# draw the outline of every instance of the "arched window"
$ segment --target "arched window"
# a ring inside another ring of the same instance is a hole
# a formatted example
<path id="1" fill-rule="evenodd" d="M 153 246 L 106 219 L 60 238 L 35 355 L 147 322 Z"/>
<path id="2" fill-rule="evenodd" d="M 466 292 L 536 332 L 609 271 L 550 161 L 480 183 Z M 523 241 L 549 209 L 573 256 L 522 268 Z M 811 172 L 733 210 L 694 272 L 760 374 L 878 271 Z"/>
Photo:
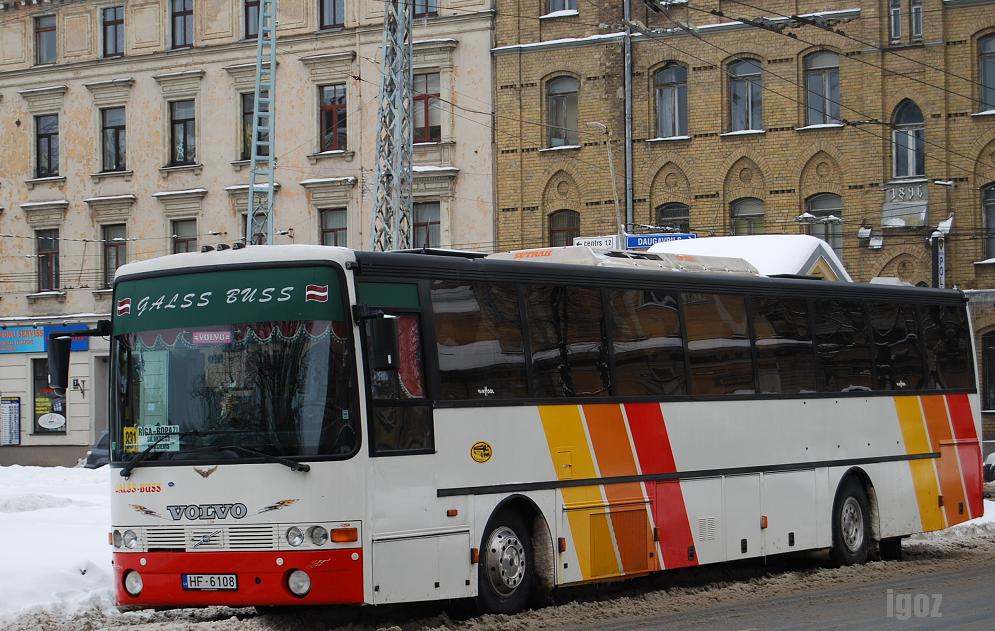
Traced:
<path id="1" fill-rule="evenodd" d="M 806 203 L 806 211 L 817 218 L 810 226 L 809 234 L 825 241 L 830 245 L 838 257 L 842 258 L 842 248 L 843 244 L 842 227 L 843 201 L 841 197 L 835 194 L 827 193 L 820 193 L 809 198 Z"/>
<path id="2" fill-rule="evenodd" d="M 982 189 L 983 214 L 985 234 L 985 259 L 995 258 L 995 182 Z"/>
<path id="3" fill-rule="evenodd" d="M 895 111 L 892 119 L 893 153 L 893 170 L 895 178 L 924 176 L 925 172 L 924 131 L 924 118 L 920 109 L 913 101 L 907 100 L 901 103 Z"/>
<path id="4" fill-rule="evenodd" d="M 549 215 L 549 232 L 550 246 L 554 247 L 572 245 L 574 238 L 580 236 L 580 218 L 579 213 L 571 210 L 560 210 Z"/>
<path id="5" fill-rule="evenodd" d="M 804 60 L 807 93 L 806 100 L 808 125 L 840 123 L 840 91 L 839 58 L 836 53 L 829 51 L 819 51 L 806 56 Z"/>
<path id="6" fill-rule="evenodd" d="M 761 66 L 759 61 L 744 58 L 729 65 L 730 87 L 730 131 L 763 130 L 762 101 L 763 94 Z"/>
<path id="7" fill-rule="evenodd" d="M 755 198 L 742 198 L 731 202 L 731 235 L 747 235 L 762 234 L 764 230 L 764 204 L 762 200 Z"/>
<path id="8" fill-rule="evenodd" d="M 980 55 L 979 64 L 979 74 L 981 86 L 981 98 L 983 110 L 995 110 L 995 35 L 991 35 L 979 41 L 979 51 Z"/>
<path id="9" fill-rule="evenodd" d="M 667 203 L 657 208 L 656 219 L 657 226 L 668 228 L 672 228 L 681 233 L 690 233 L 689 214 L 689 206 L 681 203 Z"/>
<path id="10" fill-rule="evenodd" d="M 547 97 L 549 136 L 549 146 L 554 147 L 574 145 L 579 145 L 577 120 L 578 82 L 574 77 L 562 76 L 549 81 L 547 85 Z"/>
<path id="11" fill-rule="evenodd" d="M 657 136 L 663 138 L 679 136 L 686 136 L 688 132 L 687 103 L 687 72 L 685 68 L 676 64 L 670 64 L 655 73 L 656 119 L 656 130 Z"/>

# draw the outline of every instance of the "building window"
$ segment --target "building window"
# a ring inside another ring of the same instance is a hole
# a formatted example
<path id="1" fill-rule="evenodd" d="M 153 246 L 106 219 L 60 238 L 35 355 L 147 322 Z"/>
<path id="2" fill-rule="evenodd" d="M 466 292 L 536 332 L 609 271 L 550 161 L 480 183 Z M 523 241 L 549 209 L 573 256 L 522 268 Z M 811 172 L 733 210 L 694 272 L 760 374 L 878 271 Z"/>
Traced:
<path id="1" fill-rule="evenodd" d="M 982 354 L 982 410 L 995 410 L 995 332 L 990 332 L 982 336 L 982 342 L 981 346 Z"/>
<path id="2" fill-rule="evenodd" d="M 171 0 L 171 21 L 172 27 L 171 31 L 172 39 L 171 43 L 173 49 L 185 48 L 193 46 L 193 28 L 194 24 L 193 5 L 193 0 Z"/>
<path id="3" fill-rule="evenodd" d="M 898 178 L 907 177 L 920 177 L 925 174 L 924 131 L 924 120 L 921 110 L 913 101 L 905 100 L 896 110 L 892 120 L 893 156 L 894 177 Z"/>
<path id="4" fill-rule="evenodd" d="M 337 208 L 335 209 L 324 209 L 320 210 L 320 221 L 321 225 L 320 240 L 321 245 L 347 247 L 347 212 L 345 208 Z"/>
<path id="5" fill-rule="evenodd" d="M 175 220 L 171 222 L 172 234 L 172 249 L 173 253 L 195 252 L 197 248 L 197 223 L 195 219 L 187 219 L 183 220 Z"/>
<path id="6" fill-rule="evenodd" d="M 240 94 L 242 113 L 242 138 L 240 155 L 242 160 L 250 160 L 253 140 L 252 136 L 253 132 L 254 116 L 254 93 L 250 92 Z M 259 156 L 269 156 L 269 145 L 260 145 L 257 149 Z M 268 142 L 268 133 L 264 132 L 260 132 L 260 142 Z M 267 111 L 268 106 L 264 103 L 260 109 L 263 112 Z M 268 92 L 262 91 L 260 95 L 262 99 L 267 97 Z"/>
<path id="7" fill-rule="evenodd" d="M 319 28 L 324 29 L 344 26 L 344 0 L 319 0 L 320 16 Z"/>
<path id="8" fill-rule="evenodd" d="M 57 56 L 56 16 L 52 15 L 35 17 L 34 23 L 35 29 L 35 61 L 38 65 L 55 63 Z"/>
<path id="9" fill-rule="evenodd" d="M 910 18 L 910 37 L 914 40 L 921 40 L 923 36 L 923 11 L 922 0 L 911 0 L 910 7 L 911 7 Z"/>
<path id="10" fill-rule="evenodd" d="M 548 0 L 548 13 L 567 10 L 577 10 L 577 0 Z"/>
<path id="11" fill-rule="evenodd" d="M 666 230 L 671 230 L 682 233 L 690 233 L 689 212 L 690 210 L 688 205 L 680 203 L 669 203 L 658 207 L 656 217 L 656 225 Z"/>
<path id="12" fill-rule="evenodd" d="M 687 70 L 680 65 L 672 64 L 658 71 L 655 76 L 657 119 L 656 130 L 657 136 L 663 138 L 679 136 L 686 136 L 688 132 L 687 113 Z"/>
<path id="13" fill-rule="evenodd" d="M 741 198 L 731 203 L 731 235 L 747 235 L 764 234 L 764 204 L 762 200 L 755 198 Z"/>
<path id="14" fill-rule="evenodd" d="M 244 15 L 244 26 L 243 30 L 245 39 L 250 39 L 257 38 L 259 30 L 259 16 L 260 0 L 244 0 L 243 17 Z"/>
<path id="15" fill-rule="evenodd" d="M 438 15 L 438 0 L 414 0 L 413 13 L 413 18 L 420 18 L 433 17 Z"/>
<path id="16" fill-rule="evenodd" d="M 414 217 L 413 228 L 413 241 L 412 246 L 417 248 L 428 247 L 426 248 L 440 247 L 440 202 L 421 202 L 413 204 Z"/>
<path id="17" fill-rule="evenodd" d="M 995 110 L 995 35 L 991 35 L 979 41 L 980 60 L 979 58 L 979 74 L 981 81 L 981 92 L 982 110 Z"/>
<path id="18" fill-rule="evenodd" d="M 171 165 L 186 165 L 195 164 L 196 158 L 195 102 L 191 100 L 169 102 L 171 127 Z"/>
<path id="19" fill-rule="evenodd" d="M 337 85 L 325 86 L 320 88 L 320 151 L 346 150 L 347 146 L 347 100 L 345 83 Z"/>
<path id="20" fill-rule="evenodd" d="M 985 259 L 990 259 L 995 258 L 995 182 L 982 189 L 983 212 L 985 233 Z"/>
<path id="21" fill-rule="evenodd" d="M 124 6 L 117 6 L 102 9 L 103 57 L 107 58 L 123 56 L 124 52 Z"/>
<path id="22" fill-rule="evenodd" d="M 835 194 L 827 193 L 821 193 L 810 197 L 806 203 L 806 209 L 808 213 L 817 217 L 809 227 L 809 234 L 827 242 L 841 260 L 843 254 L 842 250 L 843 244 L 842 225 L 843 202 L 841 197 Z"/>
<path id="23" fill-rule="evenodd" d="M 575 78 L 563 76 L 553 79 L 547 83 L 547 95 L 549 142 L 549 147 L 570 146 L 579 145 L 578 120 L 578 82 Z"/>
<path id="24" fill-rule="evenodd" d="M 745 59 L 734 62 L 729 66 L 730 84 L 730 117 L 731 131 L 756 130 L 763 130 L 762 103 L 762 78 L 760 62 L 750 59 Z"/>
<path id="25" fill-rule="evenodd" d="M 414 74 L 413 92 L 414 142 L 439 142 L 441 138 L 441 121 L 442 113 L 440 107 L 440 74 L 436 73 Z"/>
<path id="26" fill-rule="evenodd" d="M 902 33 L 901 5 L 901 0 L 890 0 L 889 5 L 889 37 L 891 42 L 897 42 L 901 39 Z"/>
<path id="27" fill-rule="evenodd" d="M 59 163 L 60 159 L 59 144 L 59 117 L 55 114 L 35 116 L 36 136 L 36 178 L 55 177 L 59 175 Z"/>
<path id="28" fill-rule="evenodd" d="M 126 120 L 124 107 L 115 107 L 100 110 L 101 119 L 102 165 L 103 172 L 114 172 L 126 170 Z"/>
<path id="29" fill-rule="evenodd" d="M 551 247 L 568 246 L 573 245 L 573 238 L 580 236 L 580 214 L 571 210 L 560 210 L 549 215 L 549 242 Z"/>
<path id="30" fill-rule="evenodd" d="M 829 51 L 819 51 L 806 56 L 804 60 L 806 79 L 807 99 L 807 125 L 815 125 L 840 123 L 840 91 L 839 58 L 837 54 Z"/>
<path id="31" fill-rule="evenodd" d="M 33 434 L 65 434 L 67 430 L 66 413 L 66 398 L 57 394 L 48 384 L 48 373 L 47 358 L 33 358 L 31 361 L 33 389 Z"/>
<path id="32" fill-rule="evenodd" d="M 103 249 L 104 253 L 103 262 L 103 275 L 104 287 L 111 287 L 116 269 L 127 262 L 126 251 L 126 224 L 115 224 L 102 226 Z"/>
<path id="33" fill-rule="evenodd" d="M 60 283 L 59 260 L 59 229 L 36 230 L 36 247 L 38 282 L 38 291 L 53 291 L 58 290 Z"/>

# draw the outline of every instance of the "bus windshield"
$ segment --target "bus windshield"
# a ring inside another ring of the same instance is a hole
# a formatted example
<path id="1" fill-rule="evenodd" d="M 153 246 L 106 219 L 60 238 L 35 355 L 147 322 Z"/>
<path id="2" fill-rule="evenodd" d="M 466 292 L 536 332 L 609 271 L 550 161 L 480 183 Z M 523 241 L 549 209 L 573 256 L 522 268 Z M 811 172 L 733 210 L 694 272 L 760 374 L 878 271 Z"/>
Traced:
<path id="1" fill-rule="evenodd" d="M 244 460 L 256 457 L 251 450 L 278 457 L 329 458 L 352 456 L 359 447 L 359 427 L 355 404 L 355 367 L 350 326 L 345 319 L 338 277 L 330 270 L 319 268 L 293 268 L 281 271 L 276 283 L 268 286 L 266 272 L 222 272 L 183 275 L 121 283 L 115 294 L 116 307 L 113 346 L 115 391 L 112 456 L 115 461 L 127 460 L 151 447 L 143 462 Z"/>

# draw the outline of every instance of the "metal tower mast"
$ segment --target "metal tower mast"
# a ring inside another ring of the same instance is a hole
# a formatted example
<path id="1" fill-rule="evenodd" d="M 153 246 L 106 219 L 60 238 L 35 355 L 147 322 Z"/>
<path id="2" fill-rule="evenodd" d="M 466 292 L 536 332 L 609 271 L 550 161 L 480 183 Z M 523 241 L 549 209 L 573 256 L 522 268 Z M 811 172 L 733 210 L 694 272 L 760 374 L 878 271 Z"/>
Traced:
<path id="1" fill-rule="evenodd" d="M 411 242 L 412 177 L 413 132 L 411 116 L 413 0 L 384 0 L 384 25 L 382 49 L 382 68 L 378 100 L 374 204 L 371 231 L 371 249 L 379 251 L 407 248 Z"/>
<path id="2" fill-rule="evenodd" d="M 250 170 L 246 224 L 246 242 L 250 244 L 273 244 L 273 212 L 275 177 L 275 115 L 274 108 L 276 69 L 276 30 L 277 0 L 260 0 L 255 72 L 256 79 L 254 88 Z"/>

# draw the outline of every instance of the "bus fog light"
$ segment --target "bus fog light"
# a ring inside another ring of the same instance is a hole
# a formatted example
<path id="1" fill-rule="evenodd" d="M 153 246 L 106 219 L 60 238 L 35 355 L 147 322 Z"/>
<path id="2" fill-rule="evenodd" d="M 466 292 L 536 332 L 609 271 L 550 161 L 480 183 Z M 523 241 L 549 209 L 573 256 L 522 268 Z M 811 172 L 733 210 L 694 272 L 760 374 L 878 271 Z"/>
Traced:
<path id="1" fill-rule="evenodd" d="M 122 540 L 122 535 L 120 530 L 114 530 L 112 536 L 113 546 L 116 548 L 121 548 L 123 543 Z"/>
<path id="2" fill-rule="evenodd" d="M 304 541 L 304 532 L 299 528 L 295 526 L 287 530 L 286 537 L 288 543 L 292 546 L 296 547 L 301 545 Z"/>
<path id="3" fill-rule="evenodd" d="M 138 547 L 139 541 L 137 534 L 132 530 L 125 530 L 123 534 L 123 546 L 129 549 L 134 549 Z"/>
<path id="4" fill-rule="evenodd" d="M 294 596 L 302 597 L 308 594 L 311 586 L 311 580 L 308 574 L 301 570 L 294 570 L 287 576 L 287 584 L 288 588 Z"/>
<path id="5" fill-rule="evenodd" d="M 309 538 L 315 546 L 323 546 L 328 540 L 328 532 L 323 526 L 312 526 L 308 531 Z"/>
<path id="6" fill-rule="evenodd" d="M 126 573 L 124 579 L 124 585 L 127 592 L 133 596 L 138 596 L 141 592 L 143 588 L 143 580 L 138 572 L 133 570 Z"/>

